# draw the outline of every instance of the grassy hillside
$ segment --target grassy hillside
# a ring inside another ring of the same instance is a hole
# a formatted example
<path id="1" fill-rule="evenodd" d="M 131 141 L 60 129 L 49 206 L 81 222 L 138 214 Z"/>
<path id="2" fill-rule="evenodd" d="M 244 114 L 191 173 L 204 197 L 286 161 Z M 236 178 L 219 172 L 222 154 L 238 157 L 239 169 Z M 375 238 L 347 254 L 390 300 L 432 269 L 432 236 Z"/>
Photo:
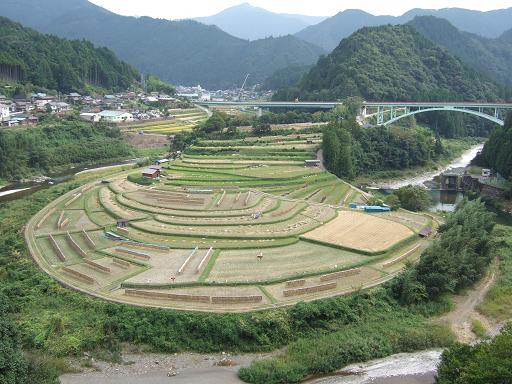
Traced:
<path id="1" fill-rule="evenodd" d="M 139 76 L 136 70 L 127 64 L 117 59 L 113 52 L 105 48 L 95 48 L 91 43 L 84 41 L 71 41 L 56 37 L 42 34 L 27 28 L 4 17 L 0 17 L 0 80 L 31 84 L 48 89 L 54 89 L 62 92 L 81 91 L 93 86 L 111 90 L 118 90 L 125 89 L 136 82 Z"/>
<path id="2" fill-rule="evenodd" d="M 337 48 L 329 55 L 320 59 L 317 64 L 301 81 L 296 89 L 282 90 L 276 95 L 276 99 L 292 99 L 297 98 L 313 100 L 341 99 L 350 96 L 361 96 L 367 100 L 493 100 L 503 97 L 498 86 L 469 68 L 447 51 L 434 44 L 408 25 L 394 26 L 389 25 L 378 27 L 365 27 L 341 42 Z"/>

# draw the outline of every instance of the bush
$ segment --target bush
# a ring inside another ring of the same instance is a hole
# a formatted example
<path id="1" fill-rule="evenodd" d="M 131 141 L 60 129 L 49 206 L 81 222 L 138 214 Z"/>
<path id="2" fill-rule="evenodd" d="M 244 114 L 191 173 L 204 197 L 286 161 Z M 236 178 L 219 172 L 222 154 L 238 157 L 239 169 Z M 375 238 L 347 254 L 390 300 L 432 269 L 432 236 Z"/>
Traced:
<path id="1" fill-rule="evenodd" d="M 408 185 L 410 186 L 403 187 L 394 192 L 395 195 L 398 199 L 402 208 L 412 211 L 423 211 L 429 208 L 432 203 L 432 199 L 428 191 L 424 188 L 420 186 L 416 186 Z"/>
<path id="2" fill-rule="evenodd" d="M 141 175 L 137 175 L 133 174 L 127 177 L 127 180 L 134 183 L 145 186 L 147 186 L 151 185 L 155 183 L 155 180 L 148 178 L 145 177 Z"/>
<path id="3" fill-rule="evenodd" d="M 491 342 L 485 342 L 473 346 L 458 344 L 453 346 L 445 351 L 442 356 L 442 360 L 438 370 L 437 384 L 470 384 L 509 383 L 512 381 L 512 355 L 510 352 L 512 349 L 512 326 L 509 324 L 500 335 L 496 336 Z"/>
<path id="4" fill-rule="evenodd" d="M 391 194 L 386 197 L 384 201 L 386 205 L 388 205 L 393 211 L 397 210 L 401 208 L 401 203 L 399 198 L 395 194 Z"/>

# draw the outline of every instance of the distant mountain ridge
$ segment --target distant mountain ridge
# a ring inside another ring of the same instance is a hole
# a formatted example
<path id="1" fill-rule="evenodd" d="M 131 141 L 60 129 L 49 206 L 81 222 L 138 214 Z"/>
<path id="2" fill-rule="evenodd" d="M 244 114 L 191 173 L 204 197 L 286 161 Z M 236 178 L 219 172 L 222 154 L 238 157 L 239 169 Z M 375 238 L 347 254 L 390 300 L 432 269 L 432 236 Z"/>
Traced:
<path id="1" fill-rule="evenodd" d="M 485 12 L 456 8 L 447 8 L 439 10 L 413 9 L 401 16 L 375 16 L 360 10 L 346 10 L 315 25 L 309 26 L 295 35 L 306 41 L 320 46 L 329 51 L 335 48 L 343 38 L 347 37 L 360 28 L 367 26 L 375 26 L 389 24 L 404 24 L 419 16 L 431 15 L 448 20 L 458 29 L 490 38 L 497 38 L 512 27 L 512 8 Z"/>
<path id="2" fill-rule="evenodd" d="M 84 38 L 98 45 L 109 47 L 121 58 L 145 73 L 154 73 L 164 80 L 175 84 L 192 85 L 200 84 L 208 88 L 216 89 L 240 86 L 246 74 L 250 72 L 249 84 L 261 83 L 277 70 L 292 65 L 312 65 L 325 50 L 292 36 L 259 40 L 251 42 L 234 37 L 214 26 L 207 26 L 193 20 L 172 21 L 143 17 L 137 18 L 117 15 L 85 0 L 1 0 L 0 5 L 0 15 L 4 15 L 42 32 L 49 33 L 68 38 Z"/>
<path id="3" fill-rule="evenodd" d="M 101 88 L 112 91 L 124 90 L 137 83 L 140 77 L 139 73 L 132 67 L 118 59 L 113 52 L 105 48 L 95 48 L 91 43 L 81 40 L 72 41 L 39 33 L 31 29 L 27 28 L 4 17 L 0 17 L 0 80 L 22 84 L 30 83 L 35 86 L 62 92 L 85 91 L 90 87 Z"/>
<path id="4" fill-rule="evenodd" d="M 498 85 L 471 69 L 447 51 L 430 41 L 409 25 L 388 25 L 375 27 L 364 27 L 342 41 L 332 53 L 320 59 L 317 64 L 302 78 L 297 87 L 280 90 L 275 96 L 275 100 L 292 100 L 298 97 L 302 100 L 332 100 L 341 99 L 351 96 L 360 96 L 367 100 L 384 100 L 388 101 L 407 100 L 439 101 L 446 100 L 497 100 L 503 96 L 502 90 Z"/>
<path id="5" fill-rule="evenodd" d="M 262 8 L 252 6 L 247 2 L 242 4 L 228 8 L 213 16 L 195 18 L 193 19 L 207 25 L 216 25 L 224 31 L 234 36 L 245 39 L 254 40 L 266 38 L 271 36 L 276 37 L 296 33 L 310 25 L 318 23 L 327 17 L 321 17 L 287 14 L 282 14 L 271 12 Z"/>
<path id="6" fill-rule="evenodd" d="M 494 39 L 482 37 L 478 35 L 460 31 L 448 21 L 432 16 L 418 16 L 412 20 L 409 24 L 426 37 L 437 44 L 444 47 L 467 64 L 501 84 L 511 86 L 512 84 L 512 29 L 504 33 L 501 37 Z"/>

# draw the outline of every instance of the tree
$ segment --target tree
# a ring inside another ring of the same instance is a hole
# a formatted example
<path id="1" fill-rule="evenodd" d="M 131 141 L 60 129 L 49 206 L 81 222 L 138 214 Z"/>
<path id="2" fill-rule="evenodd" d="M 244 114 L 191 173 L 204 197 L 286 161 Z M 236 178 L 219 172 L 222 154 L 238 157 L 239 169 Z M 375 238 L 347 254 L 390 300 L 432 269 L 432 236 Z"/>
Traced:
<path id="1" fill-rule="evenodd" d="M 443 351 L 442 360 L 438 370 L 437 384 L 478 384 L 501 383 L 508 383 L 512 382 L 512 355 L 510 352 L 512 349 L 512 328 L 509 324 L 498 337 L 497 335 L 491 342 L 485 342 L 472 346 L 458 344 L 451 347 L 444 352 Z"/>
<path id="2" fill-rule="evenodd" d="M 401 207 L 408 210 L 413 211 L 421 211 L 425 210 L 432 204 L 432 200 L 430 195 L 428 191 L 424 188 L 420 186 L 414 186 L 410 185 L 401 188 L 393 193 L 398 197 Z"/>
<path id="3" fill-rule="evenodd" d="M 219 112 L 215 111 L 209 119 L 203 124 L 202 129 L 205 133 L 209 133 L 218 132 L 225 128 L 226 127 L 226 123 L 223 115 Z"/>
<path id="4" fill-rule="evenodd" d="M 27 363 L 20 349 L 19 350 L 20 341 L 16 332 L 14 325 L 3 313 L 0 319 L 0 383 L 5 384 L 18 384 L 26 382 L 27 370 Z"/>
<path id="5" fill-rule="evenodd" d="M 174 137 L 171 143 L 171 150 L 172 152 L 183 151 L 186 146 L 185 135 L 182 133 L 177 133 Z"/>
<path id="6" fill-rule="evenodd" d="M 253 124 L 252 131 L 255 135 L 260 136 L 262 136 L 270 134 L 272 130 L 271 127 L 272 126 L 268 123 L 265 123 L 257 122 Z"/>
<path id="7" fill-rule="evenodd" d="M 392 210 L 398 210 L 400 207 L 400 199 L 394 194 L 392 194 L 385 197 L 384 203 L 389 206 Z"/>

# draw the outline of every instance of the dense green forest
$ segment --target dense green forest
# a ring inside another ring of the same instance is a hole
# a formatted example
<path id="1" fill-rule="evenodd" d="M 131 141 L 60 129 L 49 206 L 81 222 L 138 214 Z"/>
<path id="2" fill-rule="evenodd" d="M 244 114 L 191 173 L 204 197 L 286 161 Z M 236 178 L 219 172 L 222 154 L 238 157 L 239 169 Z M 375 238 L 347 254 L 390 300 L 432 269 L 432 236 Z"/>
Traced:
<path id="1" fill-rule="evenodd" d="M 470 202 L 465 200 L 454 214 L 450 215 L 439 229 L 440 236 L 422 255 L 418 264 L 411 266 L 395 280 L 392 289 L 394 295 L 400 302 L 409 304 L 420 303 L 426 300 L 434 300 L 447 293 L 455 293 L 473 284 L 481 279 L 493 257 L 491 237 L 491 232 L 495 224 L 494 214 L 488 212 L 484 204 L 479 201 Z"/>
<path id="2" fill-rule="evenodd" d="M 389 128 L 383 127 L 362 128 L 352 118 L 338 122 L 331 123 L 325 128 L 323 137 L 322 146 L 325 165 L 331 172 L 342 178 L 351 179 L 358 175 L 377 171 L 409 168 L 424 165 L 442 155 L 444 150 L 440 139 L 429 130 L 419 127 L 393 127 Z"/>
<path id="3" fill-rule="evenodd" d="M 15 179 L 35 173 L 45 173 L 61 166 L 69 167 L 74 164 L 95 163 L 129 156 L 134 151 L 123 140 L 119 129 L 102 124 L 92 124 L 70 118 L 66 120 L 52 119 L 42 122 L 37 128 L 8 130 L 0 130 L 0 179 Z"/>
<path id="4" fill-rule="evenodd" d="M 132 67 L 116 58 L 113 52 L 105 48 L 96 48 L 89 42 L 76 40 L 72 41 L 36 32 L 0 16 L 0 80 L 25 84 L 30 83 L 37 86 L 62 92 L 78 91 L 82 92 L 90 87 L 104 88 L 110 90 L 123 90 L 128 88 L 139 79 L 139 75 Z"/>
<path id="5" fill-rule="evenodd" d="M 295 86 L 302 78 L 312 67 L 312 65 L 302 66 L 295 65 L 280 69 L 275 72 L 269 77 L 265 80 L 264 87 L 271 90 L 277 90 L 282 88 L 291 87 Z"/>
<path id="6" fill-rule="evenodd" d="M 302 100 L 326 100 L 341 99 L 352 96 L 360 96 L 367 100 L 420 100 L 424 101 L 445 100 L 497 100 L 508 96 L 500 87 L 468 67 L 449 53 L 421 35 L 412 27 L 407 25 L 366 27 L 343 40 L 340 44 L 330 55 L 321 57 L 317 64 L 303 78 L 297 87 L 283 89 L 275 94 L 274 100 L 292 100 L 298 97 Z"/>
<path id="7" fill-rule="evenodd" d="M 512 112 L 507 118 L 504 127 L 499 127 L 494 130 L 485 145 L 480 156 L 475 160 L 478 164 L 490 167 L 500 173 L 503 177 L 508 178 L 512 176 Z"/>
<path id="8" fill-rule="evenodd" d="M 424 16 L 413 19 L 409 24 L 415 28 L 418 32 L 437 44 L 444 47 L 467 64 L 505 87 L 512 85 L 512 39 L 508 39 L 506 34 L 498 38 L 486 38 L 478 35 L 460 31 L 452 25 L 449 21 L 431 16 Z"/>
<path id="9" fill-rule="evenodd" d="M 277 38 L 269 38 L 252 41 L 245 40 L 234 37 L 214 26 L 208 26 L 192 20 L 173 21 L 146 17 L 135 18 L 115 14 L 84 0 L 67 1 L 57 0 L 47 0 L 43 3 L 39 0 L 1 0 L 0 5 L 0 14 L 5 15 L 45 33 L 52 33 L 60 37 L 86 39 L 98 45 L 110 48 L 121 58 L 145 73 L 153 73 L 165 81 L 175 84 L 194 85 L 200 84 L 209 89 L 223 89 L 241 86 L 246 74 L 250 73 L 248 85 L 262 83 L 277 70 L 292 65 L 312 65 L 325 50 L 290 35 Z M 34 12 L 25 12 L 30 8 Z"/>
<path id="10" fill-rule="evenodd" d="M 458 344 L 450 348 L 443 353 L 442 360 L 438 370 L 437 384 L 470 384 L 509 383 L 512 375 L 512 356 L 510 352 L 512 349 L 512 324 L 509 324 L 502 332 L 491 341 L 473 345 Z"/>

